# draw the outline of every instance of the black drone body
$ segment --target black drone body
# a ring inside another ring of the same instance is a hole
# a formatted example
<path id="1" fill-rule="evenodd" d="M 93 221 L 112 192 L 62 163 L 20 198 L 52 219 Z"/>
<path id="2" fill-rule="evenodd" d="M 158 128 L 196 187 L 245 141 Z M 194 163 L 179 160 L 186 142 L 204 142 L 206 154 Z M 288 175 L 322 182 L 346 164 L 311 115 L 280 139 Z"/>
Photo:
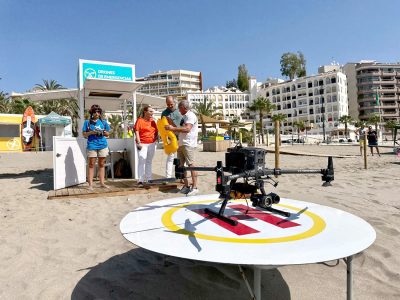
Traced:
<path id="1" fill-rule="evenodd" d="M 184 178 L 185 171 L 193 170 L 200 171 L 212 171 L 216 172 L 216 191 L 220 193 L 220 198 L 224 200 L 218 212 L 208 209 L 204 209 L 207 214 L 222 220 L 232 225 L 236 225 L 237 221 L 231 219 L 224 215 L 225 208 L 229 200 L 233 198 L 239 198 L 250 199 L 254 207 L 260 207 L 268 211 L 289 217 L 291 213 L 272 208 L 272 205 L 279 203 L 280 199 L 279 195 L 272 193 L 266 193 L 264 186 L 264 182 L 269 182 L 275 187 L 279 184 L 271 178 L 270 175 L 278 176 L 284 174 L 322 174 L 322 180 L 325 185 L 330 185 L 330 182 L 334 180 L 334 173 L 332 156 L 328 158 L 328 167 L 325 169 L 268 169 L 265 165 L 266 150 L 261 148 L 249 147 L 243 147 L 240 145 L 229 149 L 225 156 L 225 167 L 223 166 L 222 161 L 218 161 L 216 167 L 179 167 L 179 160 L 175 159 L 175 176 L 178 180 Z M 240 178 L 243 182 L 237 182 Z"/>

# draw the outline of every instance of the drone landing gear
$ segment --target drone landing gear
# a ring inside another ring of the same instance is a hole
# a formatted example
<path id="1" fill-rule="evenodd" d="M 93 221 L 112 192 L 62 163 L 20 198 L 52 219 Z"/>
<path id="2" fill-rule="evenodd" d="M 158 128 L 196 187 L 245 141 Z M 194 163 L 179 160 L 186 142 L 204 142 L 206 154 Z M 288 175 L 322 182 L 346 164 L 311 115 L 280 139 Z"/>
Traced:
<path id="1" fill-rule="evenodd" d="M 290 217 L 292 215 L 288 212 L 284 211 L 272 208 L 273 207 L 269 207 L 265 208 L 262 208 L 270 212 L 282 215 L 286 217 Z"/>
<path id="2" fill-rule="evenodd" d="M 221 215 L 221 211 L 217 212 L 211 210 L 207 208 L 203 211 L 205 211 L 205 213 L 209 215 L 227 223 L 233 226 L 235 226 L 239 223 L 235 220 L 231 219 L 230 218 L 225 216 L 222 214 Z"/>

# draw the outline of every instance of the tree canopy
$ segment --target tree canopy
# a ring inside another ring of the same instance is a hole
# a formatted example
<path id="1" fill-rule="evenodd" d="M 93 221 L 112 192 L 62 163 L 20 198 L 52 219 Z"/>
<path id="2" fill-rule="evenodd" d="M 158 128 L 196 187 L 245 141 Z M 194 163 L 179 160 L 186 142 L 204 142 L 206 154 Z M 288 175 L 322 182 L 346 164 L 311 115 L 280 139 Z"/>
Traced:
<path id="1" fill-rule="evenodd" d="M 203 102 L 194 103 L 192 106 L 193 110 L 197 113 L 201 121 L 202 129 L 202 135 L 203 137 L 207 136 L 206 125 L 203 120 L 203 116 L 214 117 L 218 116 L 221 114 L 217 112 L 216 113 L 216 108 L 214 103 L 210 101 L 207 101 L 207 99 L 204 99 Z"/>
<path id="2" fill-rule="evenodd" d="M 236 79 L 232 79 L 232 80 L 226 82 L 226 88 L 230 88 L 235 87 L 233 88 L 238 88 L 238 85 Z"/>
<path id="3" fill-rule="evenodd" d="M 264 139 L 263 120 L 264 116 L 269 114 L 277 107 L 265 98 L 261 96 L 257 97 L 249 108 L 250 111 L 258 112 L 260 121 L 261 133 L 262 143 L 264 143 Z M 268 141 L 267 139 L 267 143 L 268 145 Z M 267 137 L 268 139 L 268 134 Z"/>
<path id="4" fill-rule="evenodd" d="M 306 61 L 302 52 L 298 51 L 297 53 L 298 54 L 289 52 L 282 54 L 280 62 L 281 68 L 280 70 L 282 75 L 288 77 L 292 80 L 296 77 L 301 77 L 306 76 Z"/>
<path id="5" fill-rule="evenodd" d="M 380 115 L 378 113 L 374 113 L 369 116 L 368 121 L 367 119 L 368 124 L 374 125 L 375 127 L 375 131 L 379 130 L 378 129 L 378 123 L 379 123 L 381 119 L 380 120 Z"/>
<path id="6" fill-rule="evenodd" d="M 242 91 L 248 91 L 249 89 L 249 76 L 248 71 L 245 65 L 243 64 L 242 64 L 238 66 L 238 72 L 237 87 Z"/>
<path id="7" fill-rule="evenodd" d="M 348 137 L 348 124 L 350 124 L 354 122 L 353 118 L 351 116 L 347 115 L 344 115 L 339 118 L 339 122 L 344 124 L 345 126 L 345 136 Z"/>

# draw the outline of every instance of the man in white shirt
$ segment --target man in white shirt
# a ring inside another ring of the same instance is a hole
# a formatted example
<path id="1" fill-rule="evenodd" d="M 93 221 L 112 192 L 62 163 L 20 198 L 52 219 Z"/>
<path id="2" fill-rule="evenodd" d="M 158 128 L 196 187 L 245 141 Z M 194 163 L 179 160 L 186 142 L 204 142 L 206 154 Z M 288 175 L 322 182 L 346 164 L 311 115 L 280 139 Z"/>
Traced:
<path id="1" fill-rule="evenodd" d="M 179 133 L 179 147 L 177 152 L 177 156 L 180 162 L 180 166 L 184 166 L 185 162 L 190 167 L 194 167 L 194 158 L 195 150 L 197 146 L 198 128 L 198 120 L 195 114 L 190 110 L 190 106 L 188 100 L 183 100 L 179 102 L 178 107 L 179 111 L 183 117 L 181 123 L 181 127 L 175 127 L 171 125 L 166 125 L 164 129 Z M 197 187 L 197 172 L 191 170 L 192 182 L 193 180 L 192 187 L 190 187 L 185 173 L 184 180 L 184 185 L 180 192 L 188 195 L 189 196 L 197 194 L 199 191 Z"/>

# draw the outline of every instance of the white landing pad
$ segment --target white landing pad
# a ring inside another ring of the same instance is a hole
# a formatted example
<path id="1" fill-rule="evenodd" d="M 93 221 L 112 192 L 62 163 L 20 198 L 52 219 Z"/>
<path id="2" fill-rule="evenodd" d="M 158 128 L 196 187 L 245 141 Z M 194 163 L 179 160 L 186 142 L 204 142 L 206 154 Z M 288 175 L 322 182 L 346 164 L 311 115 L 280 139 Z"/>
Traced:
<path id="1" fill-rule="evenodd" d="M 252 207 L 248 200 L 249 207 L 245 200 L 229 200 L 225 211 L 225 215 L 239 222 L 234 226 L 206 214 L 203 209 L 208 208 L 218 212 L 222 200 L 218 198 L 218 194 L 176 198 L 155 202 L 136 209 L 125 216 L 120 223 L 120 231 L 126 239 L 138 246 L 148 250 L 167 255 L 203 261 L 243 265 L 272 266 L 314 263 L 332 260 L 351 256 L 362 251 L 370 246 L 376 238 L 375 230 L 366 221 L 352 214 L 333 208 L 312 203 L 282 198 L 279 204 L 273 205 L 274 208 L 290 212 L 289 218 L 257 208 Z"/>

